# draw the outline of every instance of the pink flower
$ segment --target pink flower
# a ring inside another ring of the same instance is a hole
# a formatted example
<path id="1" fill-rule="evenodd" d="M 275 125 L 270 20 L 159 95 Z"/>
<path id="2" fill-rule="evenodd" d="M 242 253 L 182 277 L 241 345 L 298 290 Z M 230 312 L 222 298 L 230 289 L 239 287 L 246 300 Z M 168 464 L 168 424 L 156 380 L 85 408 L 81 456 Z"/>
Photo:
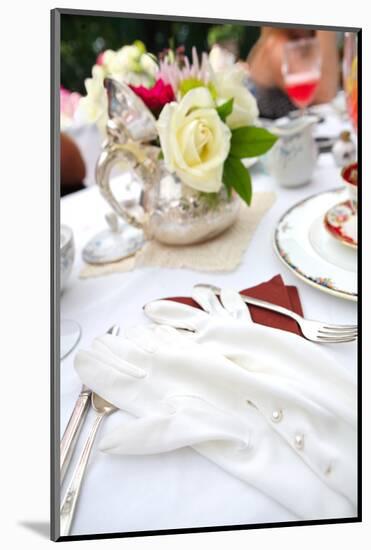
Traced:
<path id="1" fill-rule="evenodd" d="M 205 83 L 206 84 L 210 81 L 213 73 L 208 56 L 204 51 L 200 59 L 194 46 L 192 49 L 192 61 L 190 62 L 187 56 L 183 57 L 181 67 L 176 61 L 172 61 L 167 58 L 160 61 L 160 64 L 158 76 L 166 83 L 171 85 L 175 93 L 178 91 L 182 81 L 195 79 Z"/>
<path id="2" fill-rule="evenodd" d="M 67 117 L 72 119 L 77 108 L 80 100 L 81 96 L 78 92 L 72 92 L 61 86 L 60 91 L 60 107 L 61 113 Z"/>
<path id="3" fill-rule="evenodd" d="M 163 80 L 159 79 L 152 88 L 147 88 L 143 86 L 130 86 L 133 91 L 142 99 L 146 106 L 150 109 L 153 114 L 157 117 L 160 113 L 165 104 L 175 100 L 174 92 L 170 84 L 165 84 Z"/>
<path id="4" fill-rule="evenodd" d="M 106 52 L 102 52 L 97 56 L 96 63 L 98 65 L 103 65 L 104 59 L 104 53 Z"/>

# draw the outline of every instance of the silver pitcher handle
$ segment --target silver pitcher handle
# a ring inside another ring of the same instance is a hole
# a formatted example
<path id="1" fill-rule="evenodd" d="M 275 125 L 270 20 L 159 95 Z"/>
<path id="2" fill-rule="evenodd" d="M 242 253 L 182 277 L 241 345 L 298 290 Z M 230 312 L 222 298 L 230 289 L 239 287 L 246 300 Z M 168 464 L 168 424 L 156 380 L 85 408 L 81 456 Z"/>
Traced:
<path id="1" fill-rule="evenodd" d="M 108 201 L 115 213 L 136 228 L 143 229 L 146 224 L 147 213 L 141 214 L 133 211 L 129 206 L 121 203 L 117 200 L 112 190 L 110 182 L 110 175 L 114 165 L 124 163 L 137 174 L 144 186 L 152 184 L 158 173 L 158 157 L 160 149 L 150 144 L 157 138 L 156 120 L 150 111 L 139 97 L 132 91 L 128 85 L 111 78 L 104 78 L 104 85 L 107 92 L 108 106 L 108 119 L 106 127 L 108 138 L 96 166 L 96 181 L 104 198 Z"/>
<path id="2" fill-rule="evenodd" d="M 96 181 L 104 198 L 105 198 L 117 215 L 124 219 L 128 223 L 137 228 L 143 229 L 145 222 L 145 215 L 141 216 L 134 215 L 129 208 L 117 200 L 111 188 L 110 179 L 111 172 L 115 165 L 119 163 L 125 163 L 130 168 L 137 172 L 143 181 L 149 181 L 154 175 L 157 169 L 156 162 L 147 152 L 147 146 L 133 141 L 129 140 L 124 143 L 120 143 L 109 141 L 103 150 L 98 160 L 96 167 Z"/>

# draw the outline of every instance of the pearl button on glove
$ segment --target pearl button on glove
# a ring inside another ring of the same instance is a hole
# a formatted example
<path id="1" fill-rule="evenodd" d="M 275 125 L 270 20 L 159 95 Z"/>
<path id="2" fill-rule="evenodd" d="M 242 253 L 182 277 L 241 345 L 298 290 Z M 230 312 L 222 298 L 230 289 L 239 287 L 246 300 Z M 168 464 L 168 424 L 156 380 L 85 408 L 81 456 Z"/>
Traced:
<path id="1" fill-rule="evenodd" d="M 349 498 L 321 479 L 270 425 L 278 424 L 262 415 L 250 399 L 254 385 L 258 392 L 265 389 L 252 374 L 206 346 L 198 344 L 170 327 L 142 327 L 129 332 L 125 338 L 106 335 L 95 340 L 91 350 L 77 352 L 75 367 L 83 383 L 120 408 L 132 414 L 137 418 L 123 424 L 102 440 L 100 449 L 117 454 L 146 454 L 163 452 L 189 445 L 227 471 L 259 489 L 300 517 L 310 519 L 354 516 L 356 510 Z M 293 438 L 300 434 L 292 433 Z"/>

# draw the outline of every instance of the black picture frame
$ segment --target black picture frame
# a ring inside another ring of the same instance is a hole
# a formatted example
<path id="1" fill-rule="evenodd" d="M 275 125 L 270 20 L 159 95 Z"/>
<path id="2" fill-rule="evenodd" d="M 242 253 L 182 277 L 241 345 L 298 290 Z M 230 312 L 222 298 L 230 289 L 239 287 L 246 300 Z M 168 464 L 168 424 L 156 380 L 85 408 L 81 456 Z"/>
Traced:
<path id="1" fill-rule="evenodd" d="M 362 522 L 362 370 L 362 294 L 359 295 L 357 315 L 359 327 L 357 348 L 358 352 L 357 376 L 358 386 L 358 401 L 357 406 L 358 420 L 358 512 L 355 518 L 325 519 L 241 525 L 227 525 L 197 528 L 174 529 L 89 534 L 83 535 L 60 536 L 59 519 L 60 495 L 60 455 L 59 451 L 60 439 L 60 387 L 59 383 L 60 355 L 59 331 L 60 325 L 60 257 L 59 253 L 60 231 L 60 101 L 59 95 L 61 66 L 60 59 L 61 16 L 70 15 L 175 21 L 220 24 L 227 23 L 258 27 L 262 26 L 314 28 L 320 30 L 348 31 L 357 33 L 358 44 L 358 176 L 361 183 L 359 187 L 359 204 L 362 205 L 362 52 L 362 29 L 358 27 L 348 27 L 330 26 L 312 23 L 306 25 L 282 22 L 252 21 L 148 14 L 58 8 L 51 10 L 51 126 L 50 130 L 51 142 L 51 268 L 51 359 L 51 386 L 50 403 L 51 425 L 50 442 L 51 477 L 50 481 L 51 493 L 50 509 L 51 537 L 53 541 L 65 541 L 154 536 L 159 535 L 242 530 L 330 524 L 353 523 Z M 362 208 L 358 208 L 358 233 L 359 237 L 358 256 L 358 288 L 362 289 Z"/>

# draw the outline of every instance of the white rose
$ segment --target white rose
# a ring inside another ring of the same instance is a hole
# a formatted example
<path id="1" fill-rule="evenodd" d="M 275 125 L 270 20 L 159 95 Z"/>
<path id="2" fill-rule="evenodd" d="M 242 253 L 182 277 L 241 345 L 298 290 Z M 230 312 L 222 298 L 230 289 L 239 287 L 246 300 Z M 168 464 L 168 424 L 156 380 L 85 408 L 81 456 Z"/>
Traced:
<path id="1" fill-rule="evenodd" d="M 139 67 L 139 61 L 141 54 L 141 52 L 137 46 L 133 45 L 129 46 L 125 46 L 118 50 L 116 60 L 116 71 L 111 72 L 127 72 L 136 71 Z"/>
<path id="2" fill-rule="evenodd" d="M 170 171 L 175 172 L 184 184 L 203 192 L 218 192 L 222 186 L 223 165 L 229 153 L 231 134 L 230 130 L 221 120 L 216 111 L 214 102 L 208 89 L 203 87 L 190 90 L 179 103 L 173 102 L 166 105 L 161 112 L 157 125 L 165 163 Z"/>
<path id="3" fill-rule="evenodd" d="M 105 50 L 103 57 L 103 65 L 107 74 L 117 77 L 121 77 L 127 73 L 138 68 L 138 64 L 141 52 L 137 46 L 132 45 L 130 46 L 124 46 L 116 52 L 112 50 Z"/>
<path id="4" fill-rule="evenodd" d="M 135 86 L 143 85 L 147 87 L 151 87 L 158 68 L 156 63 L 147 53 L 143 54 L 140 48 L 134 44 L 130 46 L 124 46 L 116 52 L 112 50 L 105 50 L 103 57 L 103 68 L 106 74 L 119 81 L 123 80 L 126 82 Z"/>
<path id="5" fill-rule="evenodd" d="M 102 60 L 102 65 L 105 71 L 108 72 L 108 68 L 113 62 L 116 56 L 116 52 L 110 49 L 108 49 L 103 53 Z"/>
<path id="6" fill-rule="evenodd" d="M 146 53 L 141 56 L 140 60 L 140 64 L 143 71 L 149 75 L 155 77 L 156 74 L 158 70 L 158 66 L 155 60 L 148 54 Z"/>
<path id="7" fill-rule="evenodd" d="M 214 72 L 222 71 L 234 65 L 235 61 L 235 55 L 224 48 L 221 47 L 217 44 L 215 44 L 209 53 L 209 61 Z"/>
<path id="8" fill-rule="evenodd" d="M 243 83 L 246 75 L 245 71 L 241 68 L 235 65 L 229 69 L 216 73 L 214 82 L 219 99 L 218 103 L 222 104 L 232 98 L 234 99 L 233 110 L 226 120 L 228 126 L 232 129 L 244 126 L 254 125 L 258 117 L 259 113 L 256 100 Z"/>
<path id="9" fill-rule="evenodd" d="M 88 121 L 96 123 L 103 135 L 105 132 L 105 128 L 108 116 L 107 112 L 108 110 L 108 103 L 106 91 L 103 83 L 105 76 L 105 70 L 100 65 L 94 65 L 92 72 L 92 78 L 85 79 L 85 84 L 87 95 L 80 100 L 80 104 L 81 108 L 86 114 Z"/>

